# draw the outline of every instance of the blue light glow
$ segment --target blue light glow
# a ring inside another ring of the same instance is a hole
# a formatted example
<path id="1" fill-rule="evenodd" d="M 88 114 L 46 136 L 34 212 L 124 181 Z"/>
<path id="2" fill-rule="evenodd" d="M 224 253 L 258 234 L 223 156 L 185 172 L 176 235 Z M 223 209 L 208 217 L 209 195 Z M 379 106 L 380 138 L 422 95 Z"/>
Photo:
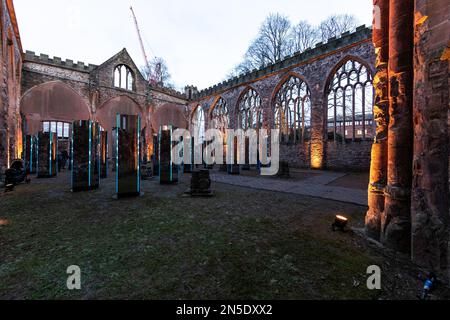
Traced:
<path id="1" fill-rule="evenodd" d="M 141 164 L 140 161 L 140 135 L 141 119 L 139 115 L 137 118 L 137 167 L 138 165 L 137 172 L 137 192 L 140 193 L 140 174 L 141 176 L 140 169 Z"/>
<path id="2" fill-rule="evenodd" d="M 71 188 L 73 191 L 73 174 L 74 168 L 73 164 L 74 164 L 73 158 L 73 154 L 74 146 L 73 148 L 74 142 L 74 132 L 75 122 L 73 122 L 72 125 L 72 131 L 71 144 L 70 148 L 71 158 L 70 160 L 71 164 Z"/>
<path id="3" fill-rule="evenodd" d="M 119 187 L 118 183 L 119 175 L 119 137 L 120 119 L 120 114 L 117 114 L 116 117 L 116 192 L 118 195 L 119 191 Z"/>
<path id="4" fill-rule="evenodd" d="M 36 172 L 38 176 L 39 174 L 39 134 L 37 137 L 37 155 Z"/>
<path id="5" fill-rule="evenodd" d="M 89 151 L 88 168 L 88 186 L 91 187 L 91 166 L 92 148 L 92 122 L 93 121 L 89 120 Z"/>
<path id="6" fill-rule="evenodd" d="M 49 176 L 53 175 L 52 174 L 52 150 L 53 152 L 52 148 L 53 144 L 52 138 L 53 136 L 51 132 L 49 135 L 50 139 L 49 140 L 50 145 L 49 152 Z"/>

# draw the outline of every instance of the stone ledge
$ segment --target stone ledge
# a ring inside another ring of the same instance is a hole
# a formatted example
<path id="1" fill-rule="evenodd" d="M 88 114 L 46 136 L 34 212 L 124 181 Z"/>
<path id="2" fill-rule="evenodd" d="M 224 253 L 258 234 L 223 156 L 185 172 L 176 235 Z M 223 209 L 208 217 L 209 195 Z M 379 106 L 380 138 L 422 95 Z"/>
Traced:
<path id="1" fill-rule="evenodd" d="M 66 68 L 78 71 L 86 72 L 90 72 L 96 68 L 97 68 L 97 65 L 90 64 L 86 64 L 83 62 L 79 61 L 76 63 L 70 59 L 63 60 L 59 57 L 55 57 L 51 58 L 47 54 L 43 54 L 37 55 L 35 52 L 27 50 L 24 55 L 24 62 L 33 62 L 45 64 L 60 67 Z"/>

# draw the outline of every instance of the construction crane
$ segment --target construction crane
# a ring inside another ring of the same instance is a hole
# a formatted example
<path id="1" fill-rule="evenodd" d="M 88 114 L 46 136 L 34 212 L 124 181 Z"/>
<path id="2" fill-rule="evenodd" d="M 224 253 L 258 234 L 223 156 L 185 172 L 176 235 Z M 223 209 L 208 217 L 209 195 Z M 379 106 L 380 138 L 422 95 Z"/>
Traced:
<path id="1" fill-rule="evenodd" d="M 160 72 L 161 67 L 158 63 L 156 67 L 157 70 L 152 70 L 150 66 L 149 62 L 145 49 L 138 23 L 137 19 L 132 6 L 130 6 L 130 10 L 131 10 L 139 40 L 141 48 L 142 53 L 146 64 L 146 67 L 149 73 L 148 80 L 151 85 L 155 85 L 159 83 L 158 82 L 157 76 Z"/>

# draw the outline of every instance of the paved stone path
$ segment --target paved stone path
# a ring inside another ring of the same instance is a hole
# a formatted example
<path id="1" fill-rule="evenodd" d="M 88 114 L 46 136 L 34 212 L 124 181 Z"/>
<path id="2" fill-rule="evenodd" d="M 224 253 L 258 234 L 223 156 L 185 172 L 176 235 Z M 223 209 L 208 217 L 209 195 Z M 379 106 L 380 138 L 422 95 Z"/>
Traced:
<path id="1" fill-rule="evenodd" d="M 253 177 L 238 175 L 229 175 L 221 173 L 212 173 L 211 176 L 212 181 L 226 184 L 233 185 L 255 189 L 272 191 L 303 195 L 326 199 L 367 206 L 367 190 L 353 189 L 341 187 L 330 186 L 326 185 L 345 176 L 345 173 L 327 172 L 323 171 L 318 174 L 300 181 L 290 181 L 279 179 L 260 177 Z"/>

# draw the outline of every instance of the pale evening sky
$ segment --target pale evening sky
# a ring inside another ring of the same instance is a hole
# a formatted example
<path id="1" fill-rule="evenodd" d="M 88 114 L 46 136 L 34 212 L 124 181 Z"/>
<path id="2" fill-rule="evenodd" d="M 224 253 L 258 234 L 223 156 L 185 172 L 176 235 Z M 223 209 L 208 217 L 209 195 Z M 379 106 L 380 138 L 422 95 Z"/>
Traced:
<path id="1" fill-rule="evenodd" d="M 165 57 L 174 82 L 178 89 L 189 84 L 196 85 L 201 89 L 223 81 L 230 70 L 241 61 L 251 40 L 255 37 L 262 22 L 268 14 L 277 12 L 289 17 L 294 24 L 303 19 L 315 25 L 328 16 L 334 14 L 347 13 L 355 15 L 361 24 L 371 25 L 372 19 L 372 0 L 342 0 L 338 1 L 322 0 L 178 0 L 45 0 L 38 1 L 24 0 L 15 0 L 14 2 L 24 49 L 59 57 L 87 63 L 100 64 L 121 50 L 126 47 L 138 67 L 145 65 L 129 7 L 133 5 L 144 40 L 148 57 L 157 56 Z"/>

